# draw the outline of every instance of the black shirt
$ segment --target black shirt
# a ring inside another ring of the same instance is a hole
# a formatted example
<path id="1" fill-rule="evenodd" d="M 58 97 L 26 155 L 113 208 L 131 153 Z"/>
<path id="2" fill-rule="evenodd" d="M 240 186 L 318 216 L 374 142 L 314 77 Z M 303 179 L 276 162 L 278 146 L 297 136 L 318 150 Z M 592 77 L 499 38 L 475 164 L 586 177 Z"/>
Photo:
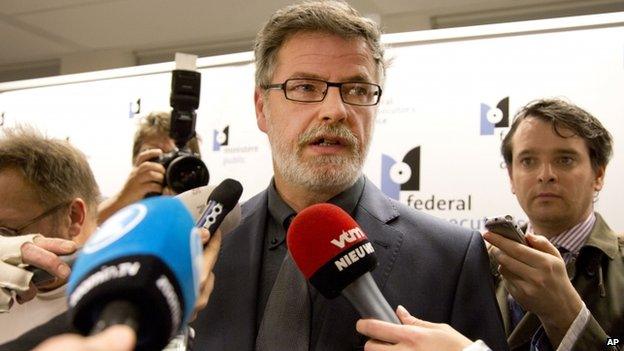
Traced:
<path id="1" fill-rule="evenodd" d="M 289 226 L 296 213 L 280 196 L 276 190 L 274 180 L 272 180 L 268 190 L 268 214 L 266 224 L 262 255 L 262 263 L 260 281 L 258 302 L 257 309 L 258 313 L 257 320 L 257 327 L 260 326 L 267 301 L 287 251 L 286 238 L 286 234 Z M 336 205 L 340 207 L 352 216 L 355 209 L 363 192 L 365 180 L 362 175 L 352 186 L 326 202 Z"/>

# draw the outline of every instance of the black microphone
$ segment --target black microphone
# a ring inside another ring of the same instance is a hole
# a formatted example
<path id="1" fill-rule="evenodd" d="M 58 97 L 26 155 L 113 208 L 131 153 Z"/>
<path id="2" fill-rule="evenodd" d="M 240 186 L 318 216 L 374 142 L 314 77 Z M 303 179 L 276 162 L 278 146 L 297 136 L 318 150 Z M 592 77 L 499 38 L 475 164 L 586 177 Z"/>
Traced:
<path id="1" fill-rule="evenodd" d="M 241 184 L 237 181 L 229 178 L 222 182 L 212 191 L 207 200 L 205 209 L 202 215 L 198 220 L 196 226 L 208 229 L 211 235 L 214 234 L 228 214 L 232 211 L 237 204 L 242 194 L 243 189 Z"/>

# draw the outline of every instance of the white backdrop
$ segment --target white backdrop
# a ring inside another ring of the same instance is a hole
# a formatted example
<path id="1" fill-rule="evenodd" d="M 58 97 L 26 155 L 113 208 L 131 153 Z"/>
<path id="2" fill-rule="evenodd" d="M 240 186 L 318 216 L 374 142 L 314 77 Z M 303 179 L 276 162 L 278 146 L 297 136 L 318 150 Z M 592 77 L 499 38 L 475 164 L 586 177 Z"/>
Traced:
<path id="1" fill-rule="evenodd" d="M 510 120 L 518 109 L 529 101 L 542 97 L 562 97 L 579 105 L 597 116 L 611 132 L 615 140 L 614 156 L 607 170 L 606 183 L 596 207 L 616 231 L 624 231 L 624 216 L 620 215 L 619 200 L 624 194 L 623 140 L 624 136 L 624 13 L 397 34 L 385 36 L 393 62 L 389 70 L 376 124 L 375 134 L 365 169 L 367 176 L 388 194 L 411 206 L 474 229 L 482 228 L 483 217 L 508 213 L 525 218 L 511 193 L 498 147 L 508 127 L 494 127 L 491 122 L 497 117 Z M 0 84 L 0 124 L 5 127 L 24 122 L 37 126 L 49 135 L 66 138 L 86 153 L 104 195 L 109 196 L 121 188 L 131 167 L 131 144 L 138 117 L 152 110 L 168 110 L 171 63 L 84 74 Z M 202 74 L 202 88 L 197 129 L 203 140 L 201 150 L 211 174 L 211 185 L 229 176 L 240 180 L 245 188 L 243 200 L 266 188 L 272 174 L 270 153 L 266 136 L 256 128 L 253 102 L 253 68 L 251 52 L 200 59 L 198 65 Z M 506 101 L 509 107 L 494 113 L 496 106 Z M 138 98 L 140 102 L 140 113 L 135 113 Z"/>

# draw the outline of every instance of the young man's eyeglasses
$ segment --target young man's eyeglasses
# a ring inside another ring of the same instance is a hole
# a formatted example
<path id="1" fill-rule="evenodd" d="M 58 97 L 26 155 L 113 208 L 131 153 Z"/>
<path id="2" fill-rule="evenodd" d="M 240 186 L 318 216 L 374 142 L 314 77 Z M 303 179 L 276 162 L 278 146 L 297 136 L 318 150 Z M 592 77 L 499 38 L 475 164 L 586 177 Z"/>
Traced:
<path id="1" fill-rule="evenodd" d="M 339 88 L 342 101 L 347 104 L 359 106 L 372 106 L 378 104 L 382 91 L 381 87 L 377 84 L 362 82 L 344 82 L 340 83 L 323 81 L 324 80 L 295 78 L 286 80 L 283 84 L 272 84 L 262 87 L 265 89 L 279 89 L 284 91 L 286 99 L 299 102 L 322 102 L 326 96 L 329 87 L 335 87 Z"/>
<path id="2" fill-rule="evenodd" d="M 50 208 L 42 213 L 16 228 L 0 227 L 0 235 L 7 236 L 16 236 L 21 235 L 21 231 L 33 224 L 39 221 L 52 214 L 63 207 L 68 205 L 72 202 L 67 201 L 59 204 Z"/>

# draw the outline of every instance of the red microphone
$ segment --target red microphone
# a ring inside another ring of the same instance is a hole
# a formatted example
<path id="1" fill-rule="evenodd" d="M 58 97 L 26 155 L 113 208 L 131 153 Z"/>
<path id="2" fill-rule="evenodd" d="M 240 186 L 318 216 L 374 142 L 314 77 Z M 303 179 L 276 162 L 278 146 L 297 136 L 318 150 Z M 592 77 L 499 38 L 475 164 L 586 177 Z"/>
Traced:
<path id="1" fill-rule="evenodd" d="M 373 318 L 393 323 L 400 324 L 398 318 L 381 293 L 369 272 L 377 266 L 377 259 L 372 245 L 365 234 L 351 216 L 339 207 L 328 203 L 324 203 L 311 206 L 299 212 L 290 225 L 287 235 L 287 242 L 289 251 L 294 261 L 303 274 L 318 291 L 328 299 L 332 299 L 341 294 L 350 301 L 354 307 L 363 318 Z"/>

